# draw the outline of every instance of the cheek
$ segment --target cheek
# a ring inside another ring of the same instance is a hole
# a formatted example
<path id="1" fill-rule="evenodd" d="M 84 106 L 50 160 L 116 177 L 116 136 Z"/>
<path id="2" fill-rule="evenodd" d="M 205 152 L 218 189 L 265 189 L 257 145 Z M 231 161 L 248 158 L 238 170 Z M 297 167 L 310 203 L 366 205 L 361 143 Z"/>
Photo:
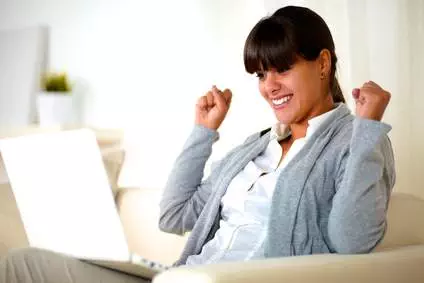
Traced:
<path id="1" fill-rule="evenodd" d="M 315 75 L 310 73 L 302 73 L 304 74 L 299 74 L 294 78 L 293 83 L 293 88 L 295 92 L 301 99 L 301 100 L 308 99 L 308 100 L 312 98 L 311 96 L 318 95 L 319 93 L 320 88 L 319 81 L 319 76 L 318 78 L 318 82 Z"/>
<path id="2" fill-rule="evenodd" d="M 289 91 L 292 92 L 297 95 L 302 95 L 305 85 L 304 81 L 301 76 L 297 75 L 299 74 L 294 74 L 290 79 L 286 81 L 286 86 Z"/>
<path id="3" fill-rule="evenodd" d="M 263 98 L 267 99 L 267 96 L 264 84 L 261 82 L 258 83 L 258 88 L 260 93 Z"/>
<path id="4" fill-rule="evenodd" d="M 315 69 L 316 68 L 312 68 L 305 74 L 307 81 L 308 79 L 308 86 L 313 89 L 314 93 L 315 92 L 319 91 L 321 83 L 321 75 L 320 71 Z"/>

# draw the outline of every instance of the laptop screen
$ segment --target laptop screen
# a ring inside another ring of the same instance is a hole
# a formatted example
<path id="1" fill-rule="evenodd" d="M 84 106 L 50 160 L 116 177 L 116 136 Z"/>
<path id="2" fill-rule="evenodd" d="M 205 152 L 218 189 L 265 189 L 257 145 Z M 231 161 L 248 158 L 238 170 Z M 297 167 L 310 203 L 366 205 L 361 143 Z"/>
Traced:
<path id="1" fill-rule="evenodd" d="M 28 135 L 0 140 L 0 150 L 11 187 L 13 191 L 30 246 L 50 250 L 84 259 L 129 260 L 129 253 L 127 243 L 108 180 L 94 132 L 88 129 L 77 130 Z"/>

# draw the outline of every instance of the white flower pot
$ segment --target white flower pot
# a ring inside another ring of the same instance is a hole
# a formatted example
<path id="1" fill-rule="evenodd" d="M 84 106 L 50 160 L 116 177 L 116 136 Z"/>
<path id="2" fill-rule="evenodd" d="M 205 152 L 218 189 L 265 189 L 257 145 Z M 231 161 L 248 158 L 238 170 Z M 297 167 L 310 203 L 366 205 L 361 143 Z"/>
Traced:
<path id="1" fill-rule="evenodd" d="M 65 125 L 74 124 L 74 107 L 73 98 L 72 94 L 67 94 L 51 92 L 44 92 L 39 94 L 37 100 L 37 104 L 39 123 L 42 126 Z"/>

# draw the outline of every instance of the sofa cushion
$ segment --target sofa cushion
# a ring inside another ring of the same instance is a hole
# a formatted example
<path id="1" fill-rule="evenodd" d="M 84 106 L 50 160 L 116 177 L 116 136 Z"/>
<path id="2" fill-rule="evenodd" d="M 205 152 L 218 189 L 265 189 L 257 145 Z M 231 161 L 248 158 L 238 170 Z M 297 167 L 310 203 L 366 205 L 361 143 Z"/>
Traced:
<path id="1" fill-rule="evenodd" d="M 411 195 L 400 193 L 393 193 L 390 200 L 387 219 L 387 229 L 383 239 L 374 251 L 380 251 L 392 249 L 403 246 L 424 244 L 424 200 Z"/>

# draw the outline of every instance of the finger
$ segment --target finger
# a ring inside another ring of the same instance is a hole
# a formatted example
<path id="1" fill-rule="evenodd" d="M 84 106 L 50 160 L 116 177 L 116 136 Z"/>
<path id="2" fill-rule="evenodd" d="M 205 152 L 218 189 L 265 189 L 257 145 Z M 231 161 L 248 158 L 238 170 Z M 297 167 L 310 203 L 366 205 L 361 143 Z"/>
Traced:
<path id="1" fill-rule="evenodd" d="M 212 91 L 215 91 L 219 93 L 222 93 L 222 91 L 215 86 L 217 85 L 213 85 L 212 87 Z"/>
<path id="2" fill-rule="evenodd" d="M 365 100 L 366 92 L 364 88 L 365 87 L 360 87 L 362 88 L 354 88 L 352 91 L 352 95 L 356 103 L 363 103 Z"/>
<path id="3" fill-rule="evenodd" d="M 380 88 L 382 87 L 376 83 L 375 82 L 370 80 L 369 82 L 368 80 L 368 84 L 372 86 L 374 86 Z"/>
<path id="4" fill-rule="evenodd" d="M 386 101 L 386 102 L 390 101 L 391 97 L 391 94 L 388 92 L 380 88 L 372 87 L 369 86 L 361 88 L 361 92 L 360 97 L 361 98 L 364 100 L 375 101 Z"/>
<path id="5" fill-rule="evenodd" d="M 230 89 L 225 89 L 223 92 L 223 96 L 227 103 L 228 106 L 231 102 L 232 98 L 232 93 Z"/>
<path id="6" fill-rule="evenodd" d="M 367 85 L 360 88 L 360 96 L 368 97 L 379 96 L 382 92 L 382 90 L 381 89 L 371 85 Z"/>
<path id="7" fill-rule="evenodd" d="M 373 81 L 369 81 L 365 83 L 364 83 L 363 87 L 370 87 L 380 89 L 382 89 L 378 84 Z"/>
<path id="8" fill-rule="evenodd" d="M 222 91 L 215 86 L 214 87 L 213 85 L 212 90 L 211 92 L 217 94 L 221 96 L 223 95 Z"/>
<path id="9" fill-rule="evenodd" d="M 203 96 L 199 98 L 197 102 L 197 106 L 201 109 L 207 108 L 208 103 L 207 100 L 206 96 Z"/>
<path id="10" fill-rule="evenodd" d="M 209 107 L 213 107 L 214 103 L 214 97 L 211 91 L 208 91 L 207 96 L 206 94 L 207 104 Z"/>
<path id="11" fill-rule="evenodd" d="M 352 95 L 354 99 L 356 104 L 363 104 L 365 102 L 366 92 L 363 87 L 360 88 L 354 88 L 352 91 Z"/>
<path id="12" fill-rule="evenodd" d="M 352 95 L 355 100 L 358 100 L 360 95 L 360 89 L 358 88 L 354 88 L 352 91 Z"/>
<path id="13" fill-rule="evenodd" d="M 226 101 L 223 95 L 217 91 L 213 91 L 212 93 L 213 93 L 215 104 L 219 110 L 220 109 L 223 110 L 227 108 L 228 106 Z"/>
<path id="14" fill-rule="evenodd" d="M 370 80 L 366 82 L 362 85 L 366 86 L 364 85 L 369 85 L 376 84 L 372 81 Z"/>

